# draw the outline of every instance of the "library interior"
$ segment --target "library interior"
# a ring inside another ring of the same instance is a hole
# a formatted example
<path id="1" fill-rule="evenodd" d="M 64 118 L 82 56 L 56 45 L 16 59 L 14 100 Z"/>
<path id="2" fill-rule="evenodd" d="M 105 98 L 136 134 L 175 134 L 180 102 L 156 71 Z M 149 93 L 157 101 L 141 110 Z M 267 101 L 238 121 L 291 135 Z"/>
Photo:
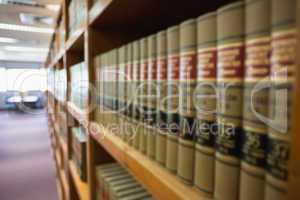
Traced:
<path id="1" fill-rule="evenodd" d="M 0 0 L 0 200 L 300 200 L 300 0 L 75 0 Z"/>

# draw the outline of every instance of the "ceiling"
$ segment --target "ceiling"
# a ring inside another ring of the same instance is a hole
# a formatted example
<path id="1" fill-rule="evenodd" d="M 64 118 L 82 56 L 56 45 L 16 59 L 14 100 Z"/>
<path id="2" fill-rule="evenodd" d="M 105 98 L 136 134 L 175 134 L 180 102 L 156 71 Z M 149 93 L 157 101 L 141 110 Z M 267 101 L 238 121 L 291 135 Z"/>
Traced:
<path id="1" fill-rule="evenodd" d="M 56 19 L 58 14 L 58 10 L 61 0 L 0 0 L 0 67 L 12 68 L 16 68 L 32 66 L 32 68 L 38 68 L 42 66 L 45 61 L 48 52 L 49 45 Z"/>

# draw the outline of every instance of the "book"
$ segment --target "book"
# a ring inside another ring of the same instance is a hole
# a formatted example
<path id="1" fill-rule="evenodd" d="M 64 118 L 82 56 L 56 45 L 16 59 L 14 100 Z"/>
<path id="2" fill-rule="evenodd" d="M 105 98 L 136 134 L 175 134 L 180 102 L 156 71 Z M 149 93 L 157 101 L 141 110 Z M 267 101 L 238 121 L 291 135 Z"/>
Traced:
<path id="1" fill-rule="evenodd" d="M 168 81 L 168 85 L 167 114 L 167 119 L 168 131 L 166 149 L 166 168 L 171 172 L 175 174 L 177 173 L 178 144 L 179 124 L 179 115 L 178 111 L 179 103 L 179 90 L 178 86 L 179 80 L 179 66 L 180 62 L 179 49 L 179 40 L 180 42 L 179 33 L 179 26 L 173 26 L 167 29 L 167 42 L 168 70 L 167 76 Z"/>
<path id="2" fill-rule="evenodd" d="M 107 117 L 109 114 L 108 110 L 109 106 L 108 92 L 107 88 L 107 84 L 108 78 L 107 73 L 108 57 L 108 53 L 105 53 L 101 55 L 101 62 L 102 80 L 101 82 L 102 86 L 101 88 L 103 96 L 102 98 L 103 100 L 102 113 L 103 111 L 102 120 L 102 124 L 105 128 L 107 126 L 108 122 L 108 117 Z"/>
<path id="3" fill-rule="evenodd" d="M 118 125 L 118 85 L 118 74 L 119 76 L 118 69 L 118 53 L 117 49 L 113 49 L 112 51 L 111 49 L 110 62 L 110 74 L 112 77 L 111 99 L 112 103 L 111 108 L 112 114 L 111 122 L 112 128 L 114 125 L 114 127 Z M 114 132 L 114 134 L 117 134 L 117 132 Z"/>
<path id="4" fill-rule="evenodd" d="M 167 95 L 167 44 L 166 31 L 160 31 L 157 35 L 157 87 L 158 91 L 157 98 L 158 109 L 156 113 L 157 113 L 157 131 L 158 131 L 156 135 L 156 145 L 155 150 L 156 148 L 155 158 L 157 162 L 164 166 L 165 166 L 166 160 L 166 151 L 167 125 L 167 99 L 166 101 Z"/>
<path id="5" fill-rule="evenodd" d="M 141 127 L 140 122 L 141 117 L 140 108 L 139 94 L 140 78 L 140 60 L 141 56 L 140 51 L 140 43 L 139 41 L 135 41 L 134 43 L 133 41 L 133 72 L 132 85 L 132 89 L 133 93 L 130 95 L 132 96 L 133 108 L 132 113 L 133 111 L 132 126 L 132 134 L 128 141 L 130 145 L 133 145 L 133 138 L 137 135 L 141 135 L 140 130 L 141 132 L 140 125 Z M 143 144 L 139 143 L 139 148 L 145 148 L 145 144 Z"/>
<path id="6" fill-rule="evenodd" d="M 125 126 L 125 137 L 124 139 L 127 143 L 131 137 L 132 134 L 133 136 L 133 128 L 132 123 L 133 111 L 132 113 L 133 108 L 133 106 L 132 108 L 134 98 L 132 98 L 132 95 L 134 92 L 132 88 L 133 72 L 133 45 L 134 44 L 130 43 L 126 45 L 127 58 L 126 71 L 126 79 L 125 77 L 126 85 L 126 89 L 127 93 L 126 104 L 125 103 L 126 108 L 125 113 L 126 111 Z"/>
<path id="7" fill-rule="evenodd" d="M 82 181 L 87 181 L 87 156 L 86 152 L 87 148 L 86 144 L 87 140 L 85 132 L 84 127 L 76 127 L 72 128 L 72 158 L 79 173 L 80 177 Z"/>
<path id="8" fill-rule="evenodd" d="M 140 52 L 141 56 L 140 69 L 141 67 L 140 74 L 140 84 L 138 90 L 138 96 L 140 101 L 140 107 L 139 105 L 141 115 L 140 118 L 140 133 L 139 138 L 140 142 L 139 144 L 141 148 L 140 149 L 144 154 L 146 149 L 145 147 L 147 143 L 147 131 L 146 127 L 148 116 L 148 96 L 147 98 L 148 90 L 148 78 L 149 74 L 148 63 L 148 42 L 147 38 L 143 38 L 141 39 L 140 40 Z"/>
<path id="9" fill-rule="evenodd" d="M 157 130 L 156 127 L 156 121 L 157 105 L 158 107 L 157 100 L 157 46 L 156 48 L 157 43 L 157 39 L 155 34 L 154 34 L 147 37 L 148 43 L 148 74 L 149 72 L 148 81 L 148 92 L 147 96 L 148 100 L 148 115 L 147 120 L 148 124 L 144 130 L 145 132 L 146 130 L 147 139 L 147 156 L 153 159 L 155 158 L 155 143 Z"/>
<path id="10" fill-rule="evenodd" d="M 203 15 L 197 18 L 197 61 L 198 59 L 197 68 L 197 86 L 195 92 L 195 105 L 197 112 L 197 128 L 196 135 L 195 158 L 194 184 L 196 188 L 208 195 L 210 197 L 212 197 L 214 191 L 215 155 L 216 116 L 216 102 L 217 98 L 216 83 L 216 64 L 217 60 L 216 37 L 217 32 L 216 21 L 216 12 L 212 12 Z"/>
<path id="11" fill-rule="evenodd" d="M 99 55 L 94 58 L 95 75 L 95 92 L 92 94 L 96 96 L 96 104 L 95 119 L 97 123 L 101 123 L 101 110 L 102 104 L 101 100 L 103 95 L 101 86 L 102 88 L 101 80 L 102 82 L 101 71 L 102 73 L 101 69 L 100 64 L 101 66 L 101 55 Z"/>
<path id="12" fill-rule="evenodd" d="M 216 139 L 216 152 L 215 175 L 215 187 L 214 198 L 225 200 L 238 200 L 240 172 L 240 156 L 241 146 L 242 124 L 243 93 L 244 55 L 244 2 L 238 1 L 218 9 L 217 14 L 217 49 L 218 53 L 217 60 L 217 87 L 218 91 L 217 110 L 217 115 L 218 133 Z"/>
<path id="13" fill-rule="evenodd" d="M 80 65 L 80 98 L 81 98 L 80 103 L 80 108 L 85 111 L 88 111 L 89 107 L 88 97 L 89 93 L 89 81 L 88 68 L 85 64 L 85 62 L 82 62 Z"/>
<path id="14" fill-rule="evenodd" d="M 98 199 L 111 199 L 115 200 L 124 199 L 137 199 L 148 198 L 152 196 L 143 188 L 141 184 L 136 181 L 133 176 L 129 174 L 126 170 L 117 163 L 110 163 L 108 164 L 104 164 L 97 167 L 96 170 L 97 198 Z"/>
<path id="15" fill-rule="evenodd" d="M 267 125 L 264 120 L 260 119 L 268 117 L 269 100 L 270 66 L 270 56 L 271 52 L 270 39 L 270 10 L 271 6 L 269 0 L 246 0 L 245 4 L 245 65 L 243 113 L 243 129 L 241 155 L 240 188 L 239 199 L 244 200 L 252 200 L 250 199 L 264 200 L 265 171 L 267 139 Z"/>
<path id="16" fill-rule="evenodd" d="M 296 45 L 297 41 L 296 34 L 296 21 L 297 3 L 293 0 L 284 1 L 272 0 L 271 3 L 271 45 L 272 49 L 271 60 L 271 80 L 270 103 L 269 115 L 270 121 L 268 133 L 267 162 L 266 184 L 265 191 L 265 200 L 280 200 L 287 199 L 288 166 L 288 163 L 290 147 L 292 103 L 294 73 L 296 66 Z"/>
<path id="17" fill-rule="evenodd" d="M 194 91 L 196 87 L 197 61 L 197 47 L 197 40 L 196 19 L 190 19 L 180 24 L 179 35 L 180 33 L 180 71 L 179 94 L 179 105 L 180 127 L 180 134 L 178 150 L 178 167 L 177 176 L 181 178 L 185 183 L 189 184 L 193 184 L 194 172 L 194 151 L 195 153 L 194 145 L 195 145 L 194 141 L 196 125 L 195 121 L 196 115 L 196 111 L 195 106 L 193 100 Z"/>
<path id="18" fill-rule="evenodd" d="M 127 131 L 124 127 L 125 123 L 125 116 L 126 106 L 127 96 L 126 77 L 126 71 L 127 59 L 127 55 L 126 46 L 123 46 L 118 49 L 118 83 L 117 81 L 118 89 L 118 108 L 117 112 L 118 118 L 118 128 L 120 137 L 123 139 L 125 138 L 126 132 Z"/>

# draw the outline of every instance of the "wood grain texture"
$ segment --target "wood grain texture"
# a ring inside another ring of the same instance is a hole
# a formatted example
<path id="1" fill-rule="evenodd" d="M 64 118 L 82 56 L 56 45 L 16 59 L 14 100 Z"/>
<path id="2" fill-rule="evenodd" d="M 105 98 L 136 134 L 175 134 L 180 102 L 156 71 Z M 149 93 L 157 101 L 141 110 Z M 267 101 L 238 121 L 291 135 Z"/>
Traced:
<path id="1" fill-rule="evenodd" d="M 79 193 L 80 200 L 89 200 L 88 188 L 88 184 L 85 182 L 81 181 L 80 176 L 79 176 L 75 165 L 73 161 L 69 161 L 69 164 L 70 172 L 72 176 L 75 186 L 77 190 L 78 195 Z"/>

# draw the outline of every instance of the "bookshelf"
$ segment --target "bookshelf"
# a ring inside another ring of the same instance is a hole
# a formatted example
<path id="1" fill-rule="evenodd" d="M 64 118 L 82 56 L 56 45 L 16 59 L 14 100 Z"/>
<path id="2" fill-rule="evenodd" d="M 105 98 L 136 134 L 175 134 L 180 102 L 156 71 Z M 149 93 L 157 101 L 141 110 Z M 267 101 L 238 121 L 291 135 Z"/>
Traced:
<path id="1" fill-rule="evenodd" d="M 59 100 L 52 91 L 47 91 L 49 104 L 48 106 L 50 134 L 54 157 L 57 168 L 57 177 L 58 187 L 61 192 L 60 199 L 65 200 L 73 199 L 88 200 L 95 200 L 96 187 L 95 180 L 95 165 L 113 159 L 121 164 L 157 199 L 191 199 L 208 200 L 207 196 L 184 184 L 155 162 L 139 152 L 117 137 L 111 134 L 105 128 L 95 129 L 94 118 L 94 112 L 87 113 L 74 105 L 70 100 L 70 88 L 68 87 L 65 101 Z M 95 73 L 94 58 L 99 54 L 160 30 L 185 20 L 216 9 L 216 8 L 234 1 L 230 0 L 211 1 L 207 0 L 192 0 L 188 2 L 177 0 L 169 1 L 149 0 L 96 0 L 94 4 L 92 0 L 85 0 L 87 4 L 87 16 L 77 30 L 70 34 L 68 29 L 69 25 L 69 15 L 68 10 L 69 0 L 62 0 L 62 5 L 56 27 L 58 30 L 60 22 L 64 24 L 65 33 L 63 37 L 64 45 L 60 44 L 61 40 L 58 34 L 53 34 L 50 50 L 45 65 L 46 69 L 54 69 L 61 68 L 67 70 L 67 82 L 71 81 L 70 66 L 84 61 L 89 72 L 89 79 L 91 83 L 95 83 Z M 300 117 L 300 68 L 296 67 L 296 77 L 295 81 L 293 117 L 292 128 L 291 151 L 289 167 L 288 200 L 300 199 L 300 158 L 298 154 L 300 150 L 300 137 L 298 133 L 300 128 L 298 121 Z M 75 121 L 88 129 L 87 155 L 88 165 L 87 169 L 88 177 L 88 182 L 81 182 L 74 164 L 71 160 L 71 124 Z M 67 141 L 63 140 L 59 134 L 57 115 L 54 110 L 59 103 L 67 113 Z M 300 31 L 300 12 L 297 12 L 297 30 Z M 61 159 L 68 159 L 68 166 L 64 168 L 59 167 L 63 164 Z M 300 10 L 300 0 L 297 0 L 297 10 Z M 300 66 L 300 59 L 298 55 L 296 65 Z M 56 152 L 63 152 L 63 156 L 57 156 Z M 300 56 L 300 46 L 298 42 L 297 47 Z M 296 41 L 300 39 L 299 33 Z M 91 96 L 88 101 L 92 102 Z M 99 162 L 98 156 L 102 157 Z M 67 173 L 63 170 L 67 168 Z M 172 3 L 172 9 L 169 8 Z"/>

